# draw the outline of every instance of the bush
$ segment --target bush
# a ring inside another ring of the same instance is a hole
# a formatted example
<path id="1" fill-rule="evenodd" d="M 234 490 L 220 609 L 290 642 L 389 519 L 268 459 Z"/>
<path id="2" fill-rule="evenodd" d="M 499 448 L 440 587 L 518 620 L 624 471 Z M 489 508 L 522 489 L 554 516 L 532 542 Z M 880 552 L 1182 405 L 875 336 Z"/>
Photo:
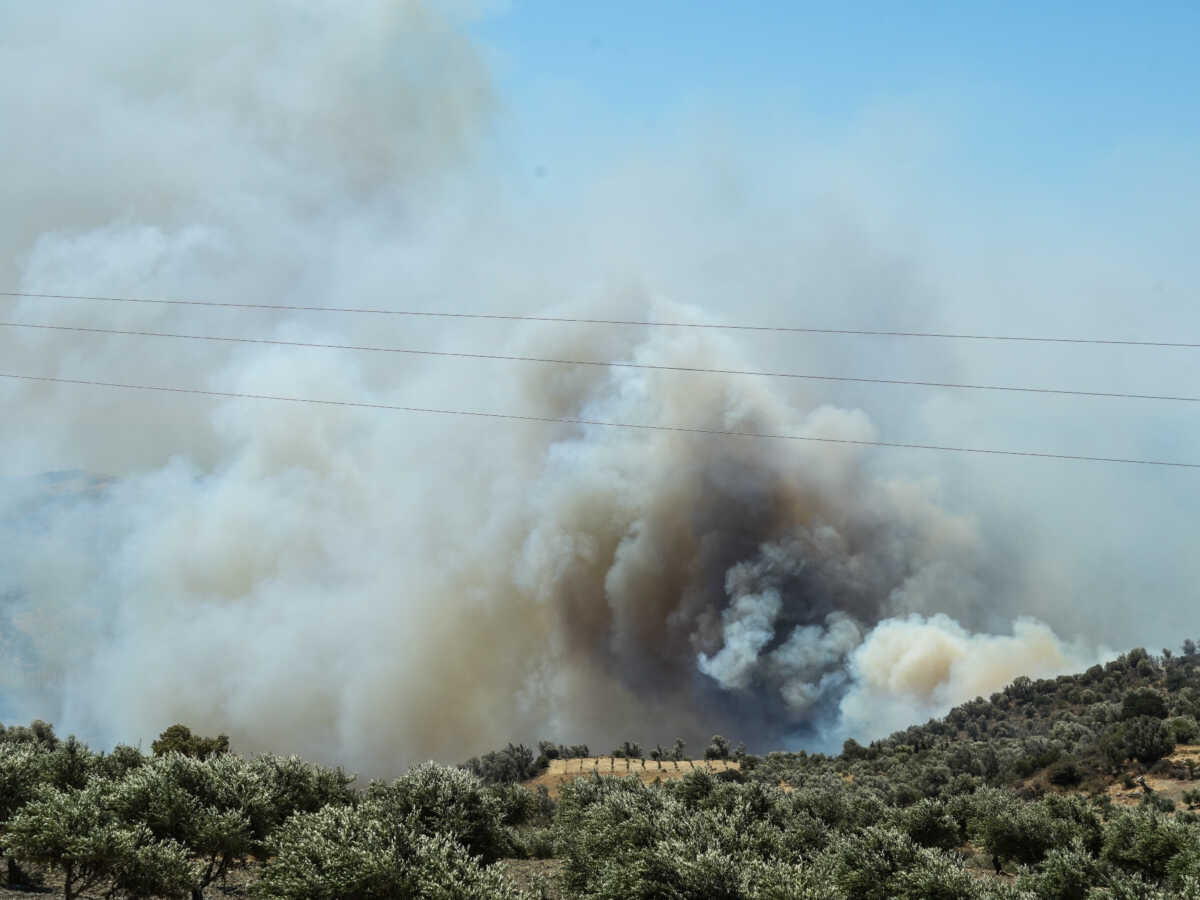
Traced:
<path id="1" fill-rule="evenodd" d="M 989 791 L 977 798 L 971 828 L 987 853 L 993 856 L 998 866 L 1010 859 L 1028 865 L 1040 862 L 1050 848 L 1068 844 L 1075 830 L 1070 823 L 1054 816 L 1045 802 L 1022 802 L 1013 795 L 997 791 Z"/>
<path id="2" fill-rule="evenodd" d="M 933 799 L 924 799 L 899 813 L 894 824 L 919 845 L 932 848 L 953 849 L 962 843 L 958 822 L 948 813 L 944 804 Z"/>
<path id="3" fill-rule="evenodd" d="M 1150 764 L 1170 754 L 1174 748 L 1174 741 L 1166 724 L 1160 719 L 1144 716 L 1131 719 L 1126 722 L 1125 742 L 1127 755 L 1146 765 Z"/>
<path id="4" fill-rule="evenodd" d="M 204 863 L 197 877 L 201 888 L 223 875 L 234 861 L 248 854 L 263 852 L 266 836 L 295 812 L 312 812 L 330 802 L 349 803 L 348 780 L 342 773 L 307 764 L 296 758 L 263 757 L 251 762 L 226 753 L 202 759 L 171 752 L 130 771 L 112 787 L 110 804 L 124 823 L 147 826 L 157 839 L 177 841 Z"/>
<path id="5" fill-rule="evenodd" d="M 6 838 L 10 851 L 19 860 L 58 868 L 63 875 L 63 897 L 72 900 L 85 890 L 107 886 L 110 893 L 119 891 L 133 897 L 177 897 L 185 895 L 196 881 L 184 848 L 171 841 L 156 841 L 148 828 L 123 826 L 109 807 L 106 795 L 110 785 L 97 780 L 81 791 L 45 788 L 9 822 Z"/>
<path id="6" fill-rule="evenodd" d="M 1166 723 L 1169 731 L 1174 742 L 1178 744 L 1189 744 L 1195 742 L 1200 735 L 1200 724 L 1190 715 L 1171 717 Z"/>
<path id="7" fill-rule="evenodd" d="M 251 820 L 256 837 L 260 839 L 295 812 L 314 812 L 326 805 L 345 805 L 354 802 L 355 794 L 351 787 L 356 778 L 339 768 L 329 768 L 310 763 L 295 756 L 285 757 L 267 754 L 245 763 L 233 756 L 216 757 L 207 762 L 210 771 L 217 773 L 218 780 L 231 782 L 242 797 L 259 789 L 266 792 L 266 806 L 242 807 Z"/>
<path id="8" fill-rule="evenodd" d="M 411 822 L 424 834 L 445 834 L 462 844 L 472 856 L 480 856 L 486 864 L 503 856 L 509 844 L 501 819 L 501 805 L 493 795 L 485 791 L 480 779 L 464 770 L 426 763 L 411 770 L 405 775 L 389 784 L 377 782 L 370 785 L 364 802 L 376 813 L 392 823 Z"/>
<path id="9" fill-rule="evenodd" d="M 1194 847 L 1200 835 L 1196 830 L 1152 809 L 1140 808 L 1134 811 L 1124 812 L 1109 823 L 1105 830 L 1102 854 L 1103 858 L 1129 871 L 1138 873 L 1156 881 L 1163 878 L 1172 859 L 1178 854 Z"/>
<path id="10" fill-rule="evenodd" d="M 0 743 L 0 825 L 35 796 L 38 788 L 46 779 L 46 754 L 25 743 Z"/>
<path id="11" fill-rule="evenodd" d="M 256 896 L 276 900 L 388 900 L 399 897 L 417 900 L 487 900 L 519 896 L 497 871 L 483 869 L 466 848 L 447 833 L 427 833 L 414 810 L 407 818 L 395 819 L 395 809 L 377 800 L 366 800 L 358 809 L 330 805 L 314 813 L 300 813 L 288 820 L 270 842 L 272 857 L 252 890 Z"/>
<path id="12" fill-rule="evenodd" d="M 538 760 L 531 749 L 522 744 L 510 744 L 505 749 L 486 753 L 481 757 L 473 758 L 461 766 L 488 784 L 509 783 L 522 782 L 534 777 L 545 766 L 539 767 Z"/>
<path id="13" fill-rule="evenodd" d="M 114 780 L 122 778 L 130 772 L 137 769 L 146 764 L 147 758 L 136 748 L 118 744 L 111 753 L 101 754 L 95 758 L 93 771 L 102 777 Z"/>
<path id="14" fill-rule="evenodd" d="M 1138 688 L 1128 692 L 1123 699 L 1121 710 L 1121 719 L 1127 720 L 1139 717 L 1149 717 L 1159 719 L 1165 719 L 1168 714 L 1167 704 L 1163 695 L 1159 692 L 1151 688 Z"/>
<path id="15" fill-rule="evenodd" d="M 1128 759 L 1135 759 L 1147 766 L 1171 753 L 1174 748 L 1174 741 L 1164 720 L 1144 716 L 1132 718 L 1109 728 L 1101 738 L 1100 748 L 1112 767 L 1119 767 Z"/>
<path id="16" fill-rule="evenodd" d="M 65 741 L 60 742 L 47 754 L 45 764 L 46 776 L 49 783 L 61 788 L 82 788 L 87 782 L 96 765 L 97 757 L 89 751 L 86 745 L 79 741 L 72 735 Z"/>
<path id="17" fill-rule="evenodd" d="M 830 880 L 845 896 L 859 900 L 968 900 L 977 894 L 975 880 L 963 868 L 961 863 L 937 851 L 919 847 L 907 836 L 893 829 L 873 827 L 838 836 L 824 854 L 832 862 Z"/>
<path id="18" fill-rule="evenodd" d="M 777 794 L 761 786 L 724 785 L 708 794 L 699 808 L 684 802 L 671 791 L 640 784 L 635 779 L 579 779 L 563 788 L 555 824 L 558 851 L 564 859 L 564 882 L 570 889 L 591 897 L 741 897 L 742 871 L 750 860 L 786 860 L 791 852 L 784 841 L 780 812 L 775 805 Z"/>
<path id="19" fill-rule="evenodd" d="M 123 839 L 112 881 L 112 889 L 129 898 L 185 897 L 191 894 L 196 884 L 196 873 L 186 848 L 174 841 L 148 842 L 140 840 L 141 835 L 135 831 L 123 831 Z"/>
<path id="20" fill-rule="evenodd" d="M 514 845 L 518 851 L 517 856 L 533 859 L 546 859 L 554 857 L 555 839 L 555 834 L 552 827 L 534 827 L 519 830 L 515 832 L 513 837 Z"/>
<path id="21" fill-rule="evenodd" d="M 1051 848 L 1037 871 L 1029 871 L 1022 875 L 1019 885 L 1032 896 L 1049 900 L 1087 900 L 1093 887 L 1108 884 L 1111 880 L 1108 868 L 1095 858 L 1080 842 L 1076 841 L 1067 847 Z"/>
<path id="22" fill-rule="evenodd" d="M 1077 760 L 1069 758 L 1061 760 L 1050 767 L 1047 773 L 1048 780 L 1053 784 L 1063 787 L 1070 787 L 1077 786 L 1083 780 L 1083 772 Z"/>
<path id="23" fill-rule="evenodd" d="M 488 786 L 484 789 L 489 796 L 495 800 L 499 813 L 501 824 L 512 827 L 525 824 L 532 820 L 537 813 L 535 795 L 519 784 L 508 783 Z"/>

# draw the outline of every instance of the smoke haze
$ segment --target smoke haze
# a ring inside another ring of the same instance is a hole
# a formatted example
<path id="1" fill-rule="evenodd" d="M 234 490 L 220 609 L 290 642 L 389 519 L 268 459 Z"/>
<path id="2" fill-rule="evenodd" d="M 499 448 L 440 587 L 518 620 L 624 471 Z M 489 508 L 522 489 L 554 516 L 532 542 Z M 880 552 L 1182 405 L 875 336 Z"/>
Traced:
<path id="1" fill-rule="evenodd" d="M 427 756 L 456 761 L 510 740 L 698 742 L 719 731 L 761 750 L 875 738 L 1027 676 L 1076 671 L 1131 641 L 1172 643 L 1188 622 L 1198 565 L 1182 547 L 1192 475 L 1074 470 L 1039 461 L 962 460 L 815 442 L 756 440 L 585 425 L 522 423 L 258 401 L 220 400 L 3 380 L 5 475 L 0 488 L 0 717 L 49 719 L 96 742 L 149 739 L 173 722 L 231 734 L 236 748 L 296 751 L 378 774 Z M 471 23 L 485 10 L 401 2 L 169 5 L 115 1 L 0 13 L 0 107 L 23 135 L 0 145 L 0 275 L 27 291 L 700 322 L 812 322 L 876 327 L 1006 323 L 990 293 L 994 261 L 947 238 L 940 262 L 928 260 L 898 226 L 912 199 L 853 138 L 767 160 L 722 132 L 702 153 L 651 145 L 547 196 L 510 165 L 503 98 Z M 1153 413 L 1139 421 L 1178 440 L 1138 447 L 1135 427 L 1114 436 L 1095 406 L 1075 414 L 941 392 L 929 397 L 726 375 L 522 364 L 0 329 L 3 371 L 229 391 L 856 440 L 902 440 L 1200 459 L 1195 427 Z M 811 341 L 690 329 L 472 322 L 5 299 L 6 320 L 716 368 L 975 378 L 1061 380 L 1062 359 L 1014 364 L 996 350 Z M 1084 264 L 1070 257 L 1029 276 L 1050 291 Z M 1151 590 L 1158 615 L 1147 623 L 1125 601 Z M 1074 369 L 1082 383 L 1112 368 L 1103 358 Z M 1151 536 L 1126 510 L 1158 511 Z M 973 300 L 943 312 L 943 290 Z"/>

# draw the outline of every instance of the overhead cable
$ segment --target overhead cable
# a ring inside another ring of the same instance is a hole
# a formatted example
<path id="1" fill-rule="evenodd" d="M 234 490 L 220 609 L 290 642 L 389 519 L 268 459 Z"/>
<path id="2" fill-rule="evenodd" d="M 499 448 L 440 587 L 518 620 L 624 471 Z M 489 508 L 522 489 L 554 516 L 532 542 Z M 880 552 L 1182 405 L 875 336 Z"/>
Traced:
<path id="1" fill-rule="evenodd" d="M 297 341 L 278 339 L 199 335 L 182 333 L 0 321 L 0 327 L 125 336 L 165 338 L 215 342 L 383 353 L 446 358 L 469 359 L 675 372 L 685 373 L 764 377 L 842 383 L 880 384 L 955 389 L 1120 399 L 1200 402 L 1200 396 L 1166 395 L 1092 391 L 1037 387 L 976 384 L 858 376 L 836 376 L 774 371 L 732 369 L 641 363 L 625 361 L 598 361 L 519 355 L 494 354 L 378 346 Z"/>
<path id="2" fill-rule="evenodd" d="M 966 453 L 1011 457 L 1027 457 L 1058 460 L 1194 469 L 1200 469 L 1200 463 L 1134 458 L 1109 457 L 1024 450 L 1000 449 L 852 439 L 805 435 L 728 430 L 692 426 L 631 423 L 582 418 L 541 416 L 344 400 L 335 400 L 154 385 L 136 384 L 0 372 L 0 378 L 38 382 L 99 387 L 233 399 L 258 400 L 339 407 L 398 411 L 415 413 L 553 424 L 562 424 L 691 434 L 705 436 L 804 442 L 871 447 Z"/>
<path id="3" fill-rule="evenodd" d="M 73 301 L 116 302 L 222 308 L 285 311 L 326 312 L 469 320 L 491 320 L 617 326 L 627 326 L 829 335 L 868 336 L 903 338 L 927 338 L 982 341 L 1121 346 L 1156 348 L 1200 349 L 1200 342 L 990 334 L 842 328 L 613 319 L 398 309 L 363 307 L 247 303 L 171 298 L 146 298 L 94 295 L 74 295 L 17 291 L 0 291 L 0 297 L 33 298 Z"/>

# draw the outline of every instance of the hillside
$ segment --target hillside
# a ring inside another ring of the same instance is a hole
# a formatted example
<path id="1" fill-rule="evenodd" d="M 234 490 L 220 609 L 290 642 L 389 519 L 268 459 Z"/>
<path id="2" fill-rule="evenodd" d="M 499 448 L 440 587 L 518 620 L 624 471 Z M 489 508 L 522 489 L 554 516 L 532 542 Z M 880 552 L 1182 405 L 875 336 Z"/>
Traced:
<path id="1" fill-rule="evenodd" d="M 292 758 L 245 759 L 225 751 L 224 738 L 199 738 L 181 727 L 167 730 L 150 758 L 129 747 L 98 755 L 40 723 L 0 733 L 0 840 L 11 863 L 10 880 L 52 888 L 65 897 L 122 896 L 396 897 L 735 898 L 754 900 L 865 898 L 1200 898 L 1200 657 L 1189 640 L 1181 653 L 1156 656 L 1139 649 L 1077 675 L 1036 681 L 1020 677 L 1003 690 L 865 746 L 849 740 L 839 756 L 783 751 L 728 759 L 730 742 L 715 737 L 705 760 L 676 760 L 657 747 L 649 760 L 628 740 L 612 756 L 594 757 L 582 746 L 512 745 L 453 768 L 428 763 L 395 780 L 354 789 L 348 776 Z"/>

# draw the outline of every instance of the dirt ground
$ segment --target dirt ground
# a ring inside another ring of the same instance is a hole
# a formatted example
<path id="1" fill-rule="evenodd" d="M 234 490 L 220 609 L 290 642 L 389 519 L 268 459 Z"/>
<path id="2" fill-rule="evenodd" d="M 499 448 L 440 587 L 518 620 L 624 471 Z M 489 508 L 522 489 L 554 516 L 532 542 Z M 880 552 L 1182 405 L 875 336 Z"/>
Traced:
<path id="1" fill-rule="evenodd" d="M 519 888 L 532 892 L 534 897 L 544 900 L 559 900 L 564 896 L 558 879 L 564 864 L 559 859 L 504 859 L 496 863 L 508 879 Z"/>
<path id="2" fill-rule="evenodd" d="M 30 884 L 18 886 L 0 884 L 0 900 L 32 900 L 40 898 L 62 897 L 63 883 L 61 875 L 57 871 L 34 868 L 29 869 Z M 224 883 L 218 882 L 206 888 L 204 894 L 207 900 L 222 900 L 226 898 L 249 898 L 249 885 L 258 877 L 260 865 L 252 862 L 245 866 L 236 868 L 229 872 Z M 105 894 L 102 890 L 80 894 L 78 900 L 101 900 Z M 0 882 L 7 876 L 0 867 Z"/>
<path id="3" fill-rule="evenodd" d="M 652 760 L 642 760 L 606 757 L 550 760 L 550 768 L 525 784 L 532 789 L 544 784 L 552 797 L 557 797 L 563 784 L 581 777 L 589 777 L 595 774 L 619 777 L 635 776 L 648 785 L 659 779 L 664 781 L 682 777 L 694 770 L 705 769 L 713 773 L 731 770 L 739 770 L 740 764 L 735 761 L 704 760 L 664 761 L 660 764 Z"/>
<path id="4" fill-rule="evenodd" d="M 1200 788 L 1200 780 L 1183 779 L 1160 775 L 1144 775 L 1145 786 L 1156 794 L 1174 801 L 1179 809 L 1188 809 L 1182 799 L 1182 794 L 1187 791 Z M 1166 757 L 1167 761 L 1174 764 L 1176 773 L 1186 768 L 1188 763 L 1192 763 L 1198 777 L 1200 777 L 1200 745 L 1178 745 L 1170 756 Z M 1138 805 L 1147 792 L 1139 785 L 1132 788 L 1125 787 L 1122 779 L 1115 779 L 1106 791 L 1115 803 L 1121 805 Z"/>

